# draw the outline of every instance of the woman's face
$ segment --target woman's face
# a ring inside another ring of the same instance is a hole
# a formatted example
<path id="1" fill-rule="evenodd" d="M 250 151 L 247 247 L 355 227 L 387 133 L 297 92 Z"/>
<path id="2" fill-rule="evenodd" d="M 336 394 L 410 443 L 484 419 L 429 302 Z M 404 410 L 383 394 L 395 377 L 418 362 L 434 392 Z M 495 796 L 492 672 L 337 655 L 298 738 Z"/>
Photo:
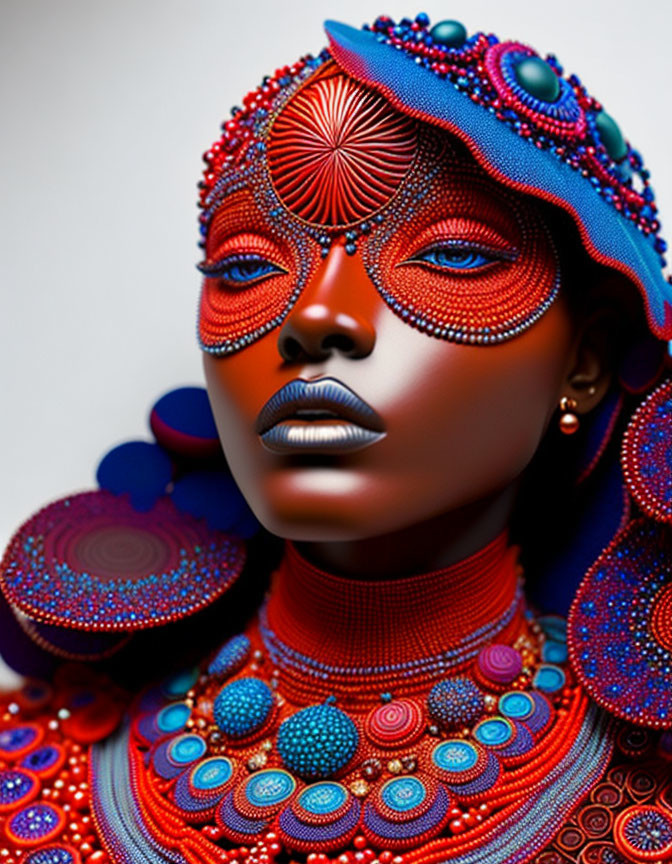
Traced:
<path id="1" fill-rule="evenodd" d="M 571 319 L 562 296 L 557 298 L 558 265 L 551 240 L 536 204 L 505 191 L 442 133 L 420 129 L 427 146 L 419 147 L 381 214 L 347 236 L 334 231 L 328 253 L 310 230 L 300 233 L 307 217 L 285 200 L 293 231 L 278 233 L 252 189 L 237 189 L 222 203 L 209 228 L 206 260 L 214 263 L 204 285 L 200 326 L 211 338 L 240 338 L 241 320 L 257 329 L 249 344 L 225 356 L 204 355 L 207 386 L 223 447 L 236 481 L 262 524 L 274 534 L 297 540 L 355 540 L 397 531 L 495 494 L 515 481 L 533 456 L 562 394 L 573 336 Z M 347 181 L 348 160 L 332 146 L 333 173 L 319 184 L 344 213 L 366 210 L 360 183 Z M 481 342 L 491 333 L 494 344 L 469 344 L 470 333 Z"/>

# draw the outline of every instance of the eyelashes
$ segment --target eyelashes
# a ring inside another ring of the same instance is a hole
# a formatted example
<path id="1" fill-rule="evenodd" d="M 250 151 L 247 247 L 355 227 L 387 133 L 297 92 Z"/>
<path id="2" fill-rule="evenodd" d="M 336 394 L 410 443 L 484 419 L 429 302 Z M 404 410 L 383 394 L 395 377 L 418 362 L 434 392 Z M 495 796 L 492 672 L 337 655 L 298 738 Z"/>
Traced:
<path id="1" fill-rule="evenodd" d="M 227 287 L 240 288 L 257 284 L 274 275 L 286 274 L 287 270 L 277 265 L 260 255 L 253 253 L 238 253 L 227 256 L 216 262 L 204 262 L 198 265 L 198 269 L 208 278 L 219 278 Z"/>
<path id="2" fill-rule="evenodd" d="M 481 272 L 502 261 L 514 261 L 518 256 L 517 250 L 497 248 L 481 244 L 475 244 L 465 240 L 453 239 L 437 242 L 421 250 L 405 261 L 401 262 L 396 266 L 405 266 L 411 264 L 424 265 L 435 271 L 453 274 Z"/>

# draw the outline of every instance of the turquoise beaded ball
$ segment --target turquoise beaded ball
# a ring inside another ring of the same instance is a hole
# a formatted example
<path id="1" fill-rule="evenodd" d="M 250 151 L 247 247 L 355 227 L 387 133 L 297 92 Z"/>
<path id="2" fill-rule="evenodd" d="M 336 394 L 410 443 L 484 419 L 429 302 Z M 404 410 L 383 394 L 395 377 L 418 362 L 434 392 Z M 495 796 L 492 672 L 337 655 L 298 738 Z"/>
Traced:
<path id="1" fill-rule="evenodd" d="M 350 717 L 342 711 L 328 704 L 323 704 L 305 708 L 283 722 L 278 730 L 277 747 L 281 759 L 287 769 L 306 779 L 326 779 L 342 768 L 351 760 L 357 749 L 359 741 L 359 736 L 356 726 Z"/>
<path id="2" fill-rule="evenodd" d="M 256 732 L 266 721 L 271 713 L 274 701 L 272 692 L 266 683 L 256 678 L 249 677 L 236 680 L 222 688 L 214 702 L 214 718 L 220 730 L 233 738 L 241 738 Z"/>

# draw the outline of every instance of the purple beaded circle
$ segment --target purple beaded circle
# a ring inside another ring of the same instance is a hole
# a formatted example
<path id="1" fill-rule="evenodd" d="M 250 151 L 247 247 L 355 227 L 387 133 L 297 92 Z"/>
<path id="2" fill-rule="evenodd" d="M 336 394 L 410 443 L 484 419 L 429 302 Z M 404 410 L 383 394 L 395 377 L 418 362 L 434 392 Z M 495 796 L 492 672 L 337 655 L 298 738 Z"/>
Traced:
<path id="1" fill-rule="evenodd" d="M 222 533 L 210 531 L 202 521 L 178 512 L 169 498 L 161 498 L 149 512 L 136 512 L 126 497 L 97 490 L 72 496 L 45 507 L 20 527 L 9 544 L 0 569 L 0 585 L 11 605 L 38 621 L 86 631 L 134 631 L 176 620 L 202 609 L 224 593 L 239 575 L 245 558 L 241 541 Z"/>
<path id="2" fill-rule="evenodd" d="M 631 419 L 624 438 L 622 453 L 622 465 L 628 489 L 643 512 L 657 521 L 672 523 L 672 379 L 656 389 L 639 407 Z"/>
<path id="3" fill-rule="evenodd" d="M 571 662 L 578 677 L 591 696 L 610 712 L 635 724 L 666 728 L 672 726 L 672 563 L 672 541 L 666 528 L 646 519 L 640 519 L 632 522 L 621 531 L 586 574 L 574 599 L 569 618 L 569 645 Z"/>

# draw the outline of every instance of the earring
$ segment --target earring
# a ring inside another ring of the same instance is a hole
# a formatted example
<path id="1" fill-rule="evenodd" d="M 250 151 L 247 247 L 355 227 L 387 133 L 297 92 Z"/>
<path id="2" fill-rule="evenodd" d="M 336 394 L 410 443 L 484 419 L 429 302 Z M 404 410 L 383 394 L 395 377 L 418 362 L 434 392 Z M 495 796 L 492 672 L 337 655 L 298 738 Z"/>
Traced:
<path id="1" fill-rule="evenodd" d="M 580 423 L 578 417 L 575 412 L 578 404 L 574 398 L 563 396 L 560 401 L 559 406 L 562 413 L 559 422 L 559 427 L 561 432 L 566 435 L 573 435 L 579 428 Z"/>

